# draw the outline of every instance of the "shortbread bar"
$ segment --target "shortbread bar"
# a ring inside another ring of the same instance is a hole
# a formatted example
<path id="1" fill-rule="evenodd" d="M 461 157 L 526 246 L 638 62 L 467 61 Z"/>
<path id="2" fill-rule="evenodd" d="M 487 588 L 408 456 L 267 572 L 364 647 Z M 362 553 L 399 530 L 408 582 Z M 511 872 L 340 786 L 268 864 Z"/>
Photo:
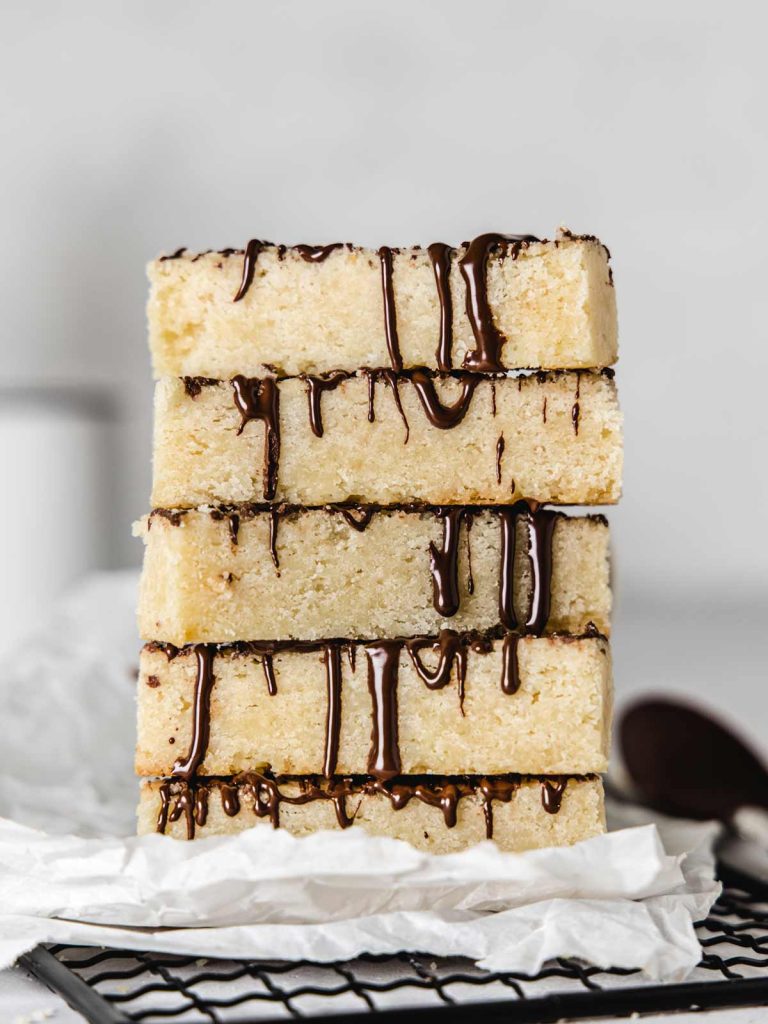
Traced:
<path id="1" fill-rule="evenodd" d="M 166 776 L 195 749 L 197 774 L 223 776 L 270 767 L 276 774 L 367 774 L 374 730 L 371 687 L 375 690 L 382 645 L 330 642 L 311 645 L 242 644 L 215 649 L 201 664 L 198 648 L 171 649 L 149 644 L 142 652 L 140 661 L 136 771 L 142 776 Z M 597 773 L 607 769 L 612 696 L 610 651 L 604 637 L 487 638 L 448 631 L 435 638 L 416 638 L 390 646 L 390 710 L 397 728 L 397 773 L 486 774 L 521 772 L 538 775 Z"/>
<path id="2" fill-rule="evenodd" d="M 539 242 L 488 234 L 455 249 L 438 244 L 426 248 L 366 250 L 350 245 L 284 247 L 253 240 L 246 249 L 193 254 L 183 250 L 150 264 L 151 294 L 148 309 L 151 347 L 156 375 L 230 377 L 240 373 L 258 377 L 269 368 L 286 375 L 368 367 L 501 370 L 519 368 L 584 368 L 608 366 L 617 359 L 616 304 L 607 250 L 595 239 L 562 234 L 557 240 Z"/>
<path id="3" fill-rule="evenodd" d="M 592 624 L 604 635 L 611 631 L 607 522 L 601 517 L 571 517 L 545 509 L 473 509 L 373 510 L 367 508 L 303 509 L 256 509 L 245 506 L 231 509 L 156 511 L 137 525 L 146 545 L 139 601 L 139 628 L 142 638 L 177 644 L 247 640 L 303 640 L 433 635 L 446 626 L 457 630 L 526 629 L 531 632 L 582 632 Z"/>
<path id="4" fill-rule="evenodd" d="M 409 375 L 380 374 L 337 375 L 309 380 L 240 377 L 226 382 L 171 378 L 160 380 L 156 389 L 153 505 L 166 507 L 277 500 L 313 505 L 357 501 L 387 504 L 422 501 L 438 504 L 506 504 L 521 498 L 563 504 L 604 504 L 618 501 L 622 466 L 622 421 L 613 380 L 604 373 L 578 372 L 497 378 L 474 374 L 460 378 L 436 378 L 419 371 Z"/>
<path id="5" fill-rule="evenodd" d="M 360 826 L 371 834 L 406 840 L 419 849 L 434 853 L 453 853 L 491 837 L 502 850 L 515 852 L 545 847 L 569 845 L 605 831 L 603 787 L 598 777 L 536 779 L 507 777 L 411 778 L 383 784 L 364 779 L 324 781 L 318 779 L 278 780 L 250 773 L 233 779 L 199 780 L 190 784 L 177 781 L 146 781 L 142 784 L 138 816 L 140 834 L 158 831 L 180 839 L 238 832 L 255 825 L 282 827 L 299 836 L 325 829 Z"/>

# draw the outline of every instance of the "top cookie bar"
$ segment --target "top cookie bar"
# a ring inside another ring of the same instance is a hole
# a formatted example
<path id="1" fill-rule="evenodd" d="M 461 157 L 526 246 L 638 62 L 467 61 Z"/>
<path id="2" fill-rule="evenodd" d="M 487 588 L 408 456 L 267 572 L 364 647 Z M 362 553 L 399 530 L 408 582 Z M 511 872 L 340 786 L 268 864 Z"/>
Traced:
<path id="1" fill-rule="evenodd" d="M 603 368 L 617 360 L 616 306 L 608 251 L 597 239 L 561 231 L 556 239 L 544 242 L 529 236 L 486 234 L 455 248 L 439 243 L 423 248 L 369 250 L 341 242 L 325 246 L 277 246 L 253 239 L 245 249 L 195 254 L 182 250 L 150 263 L 149 335 L 155 375 L 230 378 L 238 374 L 257 376 L 268 370 L 282 375 L 386 367 L 397 370 L 423 366 L 435 370 L 468 369 L 484 372 L 529 368 L 556 369 Z"/>

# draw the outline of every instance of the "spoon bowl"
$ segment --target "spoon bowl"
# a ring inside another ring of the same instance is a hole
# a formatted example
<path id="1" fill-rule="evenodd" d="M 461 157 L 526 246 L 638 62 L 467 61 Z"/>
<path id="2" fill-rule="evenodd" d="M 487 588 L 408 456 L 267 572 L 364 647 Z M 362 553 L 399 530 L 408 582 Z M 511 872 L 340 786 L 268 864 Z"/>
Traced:
<path id="1" fill-rule="evenodd" d="M 618 731 L 622 759 L 640 800 L 648 806 L 665 814 L 698 819 L 716 819 L 729 822 L 737 810 L 746 805 L 768 809 L 768 772 L 761 759 L 723 724 L 702 711 L 672 699 L 656 698 L 639 701 L 626 710 L 621 719 Z"/>

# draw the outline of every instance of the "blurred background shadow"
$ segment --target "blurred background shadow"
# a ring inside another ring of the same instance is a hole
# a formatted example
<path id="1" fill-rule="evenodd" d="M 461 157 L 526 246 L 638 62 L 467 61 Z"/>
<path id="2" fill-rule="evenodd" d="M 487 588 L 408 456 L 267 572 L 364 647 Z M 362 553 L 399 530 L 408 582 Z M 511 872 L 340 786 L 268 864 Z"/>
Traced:
<path id="1" fill-rule="evenodd" d="M 177 247 L 239 246 L 253 235 L 290 243 L 354 239 L 364 244 L 458 241 L 489 229 L 551 234 L 560 223 L 601 236 L 614 252 L 621 330 L 620 393 L 627 420 L 625 500 L 610 516 L 618 558 L 615 645 L 619 702 L 644 691 L 687 694 L 715 707 L 759 743 L 768 726 L 766 484 L 766 229 L 765 7 L 743 2 L 539 3 L 379 0 L 294 0 L 289 4 L 101 4 L 93 0 L 40 6 L 5 0 L 0 64 L 3 147 L 0 181 L 3 208 L 0 436 L 3 487 L 1 652 L 33 630 L 63 589 L 91 570 L 139 566 L 141 545 L 130 537 L 130 521 L 146 511 L 150 470 L 151 388 L 144 324 L 145 261 Z"/>

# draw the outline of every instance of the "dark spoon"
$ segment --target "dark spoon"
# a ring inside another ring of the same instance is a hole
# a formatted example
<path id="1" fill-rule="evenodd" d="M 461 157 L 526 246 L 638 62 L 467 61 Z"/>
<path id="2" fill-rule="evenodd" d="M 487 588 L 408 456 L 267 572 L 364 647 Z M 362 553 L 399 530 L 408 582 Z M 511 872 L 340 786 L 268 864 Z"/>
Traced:
<path id="1" fill-rule="evenodd" d="M 619 727 L 619 738 L 622 758 L 640 801 L 664 814 L 699 819 L 712 818 L 730 822 L 741 807 L 756 807 L 768 810 L 768 772 L 763 761 L 724 725 L 691 706 L 671 700 L 658 698 L 633 704 L 622 716 Z"/>

